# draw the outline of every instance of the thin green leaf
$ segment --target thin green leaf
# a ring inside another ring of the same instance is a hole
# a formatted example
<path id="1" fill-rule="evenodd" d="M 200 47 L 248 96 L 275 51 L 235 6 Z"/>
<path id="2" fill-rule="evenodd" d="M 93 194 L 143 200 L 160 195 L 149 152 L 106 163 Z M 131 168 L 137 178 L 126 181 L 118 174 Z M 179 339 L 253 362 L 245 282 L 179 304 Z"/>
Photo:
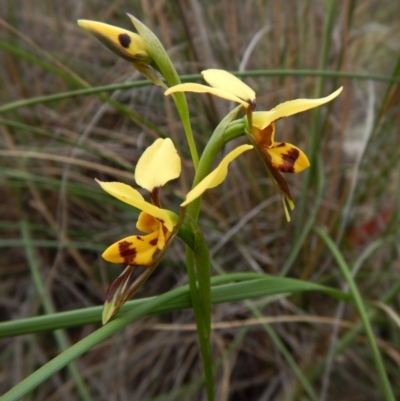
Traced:
<path id="1" fill-rule="evenodd" d="M 318 227 L 315 227 L 315 231 L 322 239 L 330 250 L 338 265 L 348 285 L 356 306 L 361 317 L 375 364 L 375 365 L 384 395 L 386 401 L 395 401 L 395 397 L 390 383 L 388 379 L 384 365 L 370 322 L 366 308 L 360 293 L 347 264 L 343 258 L 342 254 L 328 234 Z"/>
<path id="2" fill-rule="evenodd" d="M 31 271 L 32 279 L 42 303 L 45 314 L 51 314 L 55 312 L 51 298 L 47 292 L 41 276 L 41 274 L 34 252 L 34 248 L 31 241 L 31 237 L 29 225 L 26 221 L 21 221 L 21 232 L 25 247 L 26 257 Z M 68 365 L 68 369 L 72 377 L 76 384 L 77 389 L 81 399 L 88 401 L 92 399 L 83 378 L 82 374 L 73 360 Z M 59 347 L 62 351 L 66 351 L 70 345 L 69 339 L 64 331 L 55 331 L 54 334 L 55 339 Z"/>
<path id="3" fill-rule="evenodd" d="M 331 287 L 291 278 L 277 277 L 256 273 L 234 273 L 211 277 L 211 304 L 239 301 L 280 294 L 292 294 L 310 291 L 319 291 L 327 294 L 337 299 L 352 302 L 352 296 Z M 0 338 L 46 331 L 57 330 L 63 328 L 82 326 L 90 324 L 101 324 L 102 306 L 98 306 L 71 311 L 5 322 L 0 322 Z M 145 313 L 152 314 L 158 314 L 183 309 L 190 308 L 192 304 L 188 285 L 184 285 L 180 297 L 173 298 L 167 303 L 161 304 Z M 146 303 L 152 301 L 155 297 L 131 300 L 121 308 L 120 315 L 124 315 Z"/>

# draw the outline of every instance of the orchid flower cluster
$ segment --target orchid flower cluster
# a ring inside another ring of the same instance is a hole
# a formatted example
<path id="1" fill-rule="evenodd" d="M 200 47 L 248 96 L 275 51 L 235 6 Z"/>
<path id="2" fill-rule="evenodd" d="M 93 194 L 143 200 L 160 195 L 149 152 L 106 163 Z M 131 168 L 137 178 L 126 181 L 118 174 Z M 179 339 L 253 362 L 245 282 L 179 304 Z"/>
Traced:
<path id="1" fill-rule="evenodd" d="M 102 255 L 104 259 L 110 262 L 127 266 L 123 272 L 109 287 L 103 311 L 103 323 L 107 322 L 140 287 L 158 264 L 176 235 L 184 239 L 183 226 L 188 219 L 196 221 L 200 206 L 199 199 L 204 192 L 222 183 L 227 176 L 229 163 L 245 152 L 253 149 L 259 153 L 273 182 L 281 197 L 286 219 L 290 221 L 289 209 L 294 209 L 294 202 L 287 184 L 281 173 L 298 173 L 309 167 L 310 163 L 304 152 L 290 143 L 275 141 L 276 122 L 281 119 L 320 106 L 336 98 L 342 92 L 340 88 L 328 96 L 317 99 L 298 99 L 285 102 L 268 111 L 256 111 L 256 94 L 254 90 L 229 72 L 218 69 L 207 69 L 201 73 L 208 86 L 197 83 L 181 83 L 176 71 L 161 44 L 151 31 L 135 18 L 128 14 L 138 33 L 95 21 L 79 20 L 78 25 L 92 34 L 113 52 L 131 63 L 145 77 L 165 90 L 164 95 L 173 97 L 185 129 L 195 168 L 197 163 L 195 145 L 188 125 L 183 116 L 187 113 L 186 101 L 182 92 L 207 93 L 239 104 L 237 110 L 226 118 L 215 131 L 209 142 L 209 148 L 216 146 L 212 152 L 203 152 L 197 169 L 193 187 L 182 202 L 178 213 L 162 208 L 159 193 L 161 188 L 168 182 L 179 177 L 181 170 L 181 160 L 171 139 L 157 139 L 140 157 L 135 170 L 135 180 L 138 186 L 149 192 L 150 202 L 146 200 L 139 191 L 124 183 L 97 181 L 103 190 L 121 201 L 141 211 L 135 226 L 142 234 L 134 234 L 120 240 L 110 246 Z M 226 155 L 213 171 L 209 172 L 212 161 L 209 155 L 216 155 L 221 148 L 221 141 L 211 140 L 219 135 L 222 139 L 227 126 L 237 114 L 240 109 L 244 109 L 240 135 L 245 135 L 251 144 L 240 145 Z M 131 274 L 137 266 L 145 269 L 137 279 L 131 282 Z M 196 253 L 196 247 L 193 243 L 200 236 L 192 235 L 192 245 L 187 242 L 192 251 Z M 191 213 L 187 213 L 186 207 L 193 202 Z"/>

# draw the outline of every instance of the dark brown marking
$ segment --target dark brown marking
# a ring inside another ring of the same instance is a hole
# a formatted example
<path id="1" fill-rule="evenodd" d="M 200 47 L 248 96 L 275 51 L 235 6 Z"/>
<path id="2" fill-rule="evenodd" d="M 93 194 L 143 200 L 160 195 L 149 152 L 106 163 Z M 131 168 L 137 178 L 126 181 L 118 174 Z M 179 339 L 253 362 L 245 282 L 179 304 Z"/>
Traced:
<path id="1" fill-rule="evenodd" d="M 255 111 L 256 109 L 256 99 L 252 100 L 251 101 L 250 99 L 246 101 L 248 102 L 250 106 L 252 111 Z"/>
<path id="2" fill-rule="evenodd" d="M 151 198 L 153 204 L 158 207 L 161 208 L 160 198 L 159 197 L 159 193 L 160 187 L 154 187 L 151 192 L 150 194 Z"/>
<path id="3" fill-rule="evenodd" d="M 132 242 L 124 241 L 122 241 L 118 243 L 120 256 L 124 259 L 124 264 L 131 265 L 132 265 L 135 259 L 137 252 L 135 248 L 131 248 Z"/>
<path id="4" fill-rule="evenodd" d="M 271 123 L 270 125 L 263 129 L 264 130 L 256 130 L 259 132 L 255 132 L 256 137 L 256 141 L 259 147 L 262 148 L 266 149 L 270 147 L 271 145 L 271 139 L 273 131 L 273 126 Z"/>
<path id="5" fill-rule="evenodd" d="M 158 241 L 158 238 L 152 240 L 148 243 L 153 246 L 157 245 Z"/>
<path id="6" fill-rule="evenodd" d="M 143 241 L 143 238 L 140 236 L 136 236 L 137 240 L 142 241 Z"/>
<path id="7" fill-rule="evenodd" d="M 286 143 L 282 143 L 278 144 L 276 147 L 275 145 L 276 148 L 281 147 L 287 146 L 286 145 Z"/>
<path id="8" fill-rule="evenodd" d="M 296 148 L 291 148 L 287 153 L 283 154 L 282 155 L 282 162 L 279 167 L 279 171 L 287 173 L 294 173 L 295 171 L 294 165 L 299 156 L 299 152 Z"/>
<path id="9" fill-rule="evenodd" d="M 118 34 L 118 39 L 122 47 L 127 48 L 129 48 L 131 41 L 131 39 L 129 35 L 124 33 L 119 35 Z"/>

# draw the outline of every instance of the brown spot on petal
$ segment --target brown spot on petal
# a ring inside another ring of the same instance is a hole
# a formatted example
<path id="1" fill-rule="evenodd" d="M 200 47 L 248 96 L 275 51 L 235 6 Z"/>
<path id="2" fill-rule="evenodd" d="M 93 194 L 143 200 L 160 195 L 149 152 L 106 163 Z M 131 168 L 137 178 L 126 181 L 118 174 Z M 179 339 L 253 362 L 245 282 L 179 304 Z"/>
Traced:
<path id="1" fill-rule="evenodd" d="M 137 240 L 142 241 L 144 241 L 142 237 L 140 236 L 136 236 Z"/>
<path id="2" fill-rule="evenodd" d="M 120 256 L 123 258 L 125 264 L 130 265 L 132 265 L 135 259 L 137 252 L 135 248 L 131 248 L 132 242 L 124 241 L 122 241 L 118 243 L 119 248 L 119 252 Z"/>
<path id="3" fill-rule="evenodd" d="M 152 240 L 148 243 L 153 246 L 157 245 L 158 241 L 158 238 L 156 238 Z"/>
<path id="4" fill-rule="evenodd" d="M 118 39 L 122 47 L 127 48 L 129 48 L 131 41 L 131 39 L 129 35 L 127 34 L 120 34 L 118 37 Z"/>
<path id="5" fill-rule="evenodd" d="M 279 171 L 287 173 L 294 173 L 295 171 L 294 165 L 299 156 L 299 152 L 298 149 L 292 148 L 286 153 L 282 153 L 282 162 L 279 167 L 278 166 Z M 283 143 L 278 146 L 285 146 L 285 143 Z"/>

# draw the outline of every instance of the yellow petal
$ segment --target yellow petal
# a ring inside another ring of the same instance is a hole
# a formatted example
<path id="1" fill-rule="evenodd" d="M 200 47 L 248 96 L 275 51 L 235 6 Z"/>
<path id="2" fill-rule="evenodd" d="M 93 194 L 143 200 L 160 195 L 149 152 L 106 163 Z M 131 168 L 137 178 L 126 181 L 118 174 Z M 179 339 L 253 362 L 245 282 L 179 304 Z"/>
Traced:
<path id="1" fill-rule="evenodd" d="M 256 95 L 253 89 L 252 89 L 242 81 L 232 74 L 224 70 L 216 69 L 209 69 L 201 72 L 206 82 L 211 86 L 215 88 L 220 89 L 231 94 L 236 96 L 250 103 L 254 102 L 256 98 Z"/>
<path id="2" fill-rule="evenodd" d="M 271 158 L 271 163 L 274 168 L 281 172 L 288 173 L 297 173 L 302 171 L 306 168 L 310 166 L 309 160 L 305 154 L 300 149 L 293 145 L 288 143 L 274 143 L 270 148 L 266 149 Z"/>
<path id="3" fill-rule="evenodd" d="M 153 263 L 153 256 L 157 249 L 159 232 L 158 231 L 142 236 L 136 235 L 127 237 L 115 243 L 105 250 L 102 256 L 105 260 L 112 263 L 129 265 L 134 266 L 151 266 Z"/>
<path id="4" fill-rule="evenodd" d="M 181 160 L 170 138 L 165 139 L 157 139 L 151 146 L 147 148 L 138 161 L 135 172 L 135 179 L 137 184 L 151 192 L 154 188 L 163 186 L 167 182 L 176 178 L 179 177 L 181 170 Z"/>
<path id="5" fill-rule="evenodd" d="M 285 102 L 266 112 L 257 112 L 253 113 L 253 125 L 262 130 L 268 126 L 273 122 L 281 118 L 287 117 L 319 106 L 328 102 L 337 97 L 342 91 L 343 87 L 341 87 L 330 95 L 326 97 L 317 99 L 298 99 L 290 101 Z"/>
<path id="6" fill-rule="evenodd" d="M 169 231 L 173 231 L 174 222 L 169 211 L 160 208 L 150 203 L 145 201 L 140 193 L 136 190 L 128 185 L 122 183 L 116 182 L 103 182 L 96 179 L 96 180 L 102 188 L 104 190 L 111 195 L 125 203 L 126 203 L 140 210 L 145 212 L 161 221 L 166 227 Z"/>
<path id="7" fill-rule="evenodd" d="M 249 107 L 249 103 L 245 101 L 231 93 L 227 91 L 199 84 L 193 83 L 184 83 L 186 84 L 181 84 L 171 87 L 166 91 L 164 93 L 165 96 L 178 92 L 187 92 L 204 93 L 208 93 L 228 100 L 242 104 L 245 108 Z"/>
<path id="8" fill-rule="evenodd" d="M 239 156 L 239 155 L 248 150 L 253 149 L 253 145 L 241 145 L 226 155 L 216 168 L 208 175 L 186 195 L 186 199 L 181 205 L 182 208 L 200 196 L 208 189 L 215 187 L 223 182 L 227 175 L 228 171 L 228 167 L 229 163 Z"/>
<path id="9" fill-rule="evenodd" d="M 163 225 L 160 225 L 159 228 L 159 232 L 157 245 L 158 249 L 162 250 L 165 246 L 165 245 L 168 241 L 171 238 L 172 234 L 171 232 L 167 231 Z"/>
<path id="10" fill-rule="evenodd" d="M 161 223 L 156 219 L 152 216 L 145 212 L 141 212 L 139 215 L 138 220 L 136 224 L 136 228 L 141 231 L 146 233 L 150 233 L 158 230 Z"/>
<path id="11" fill-rule="evenodd" d="M 154 218 L 148 214 L 143 211 L 139 216 L 136 226 L 139 230 L 143 232 L 150 233 L 158 231 L 158 239 L 157 246 L 160 250 L 164 248 L 165 244 L 171 236 L 171 233 L 165 229 L 164 225 L 158 220 Z M 178 222 L 176 220 L 175 224 Z"/>
<path id="12" fill-rule="evenodd" d="M 148 54 L 143 40 L 140 35 L 124 29 L 100 22 L 88 20 L 78 20 L 77 23 L 80 27 L 86 30 L 97 38 L 101 42 L 112 51 L 121 57 L 129 61 L 140 63 L 149 64 L 152 60 Z"/>

